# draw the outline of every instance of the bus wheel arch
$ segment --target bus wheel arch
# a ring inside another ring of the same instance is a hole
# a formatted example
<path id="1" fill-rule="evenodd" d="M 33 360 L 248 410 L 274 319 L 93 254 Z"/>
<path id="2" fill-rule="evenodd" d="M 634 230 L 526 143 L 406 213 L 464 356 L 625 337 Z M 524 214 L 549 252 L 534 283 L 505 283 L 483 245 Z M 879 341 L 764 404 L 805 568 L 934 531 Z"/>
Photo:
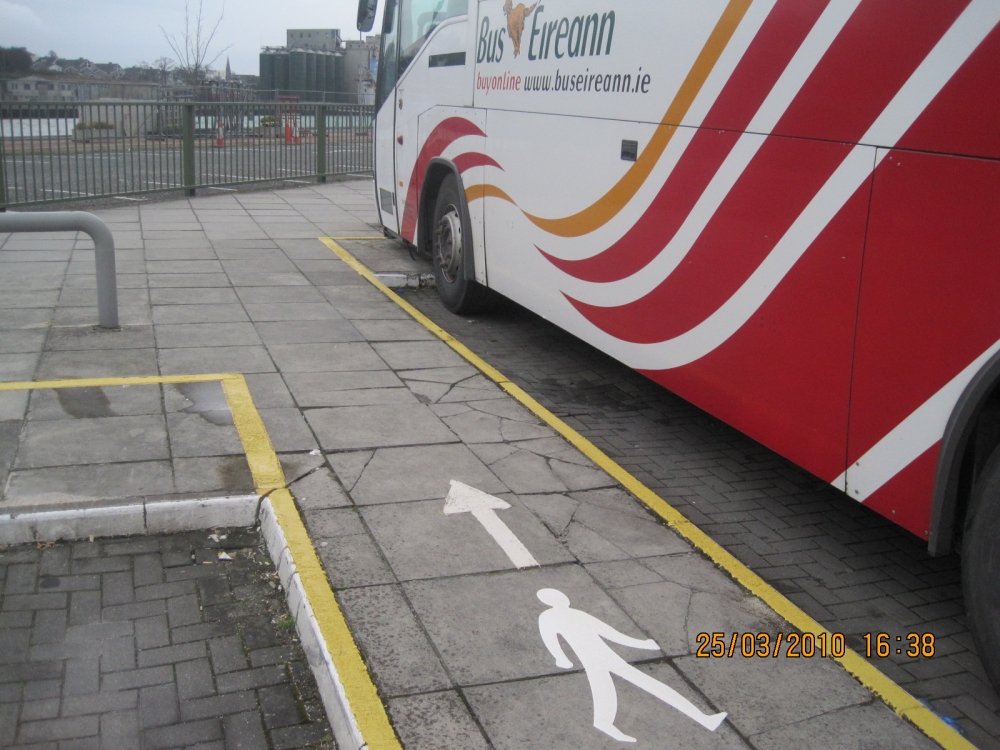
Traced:
<path id="1" fill-rule="evenodd" d="M 996 448 L 1000 445 L 1000 351 L 990 358 L 968 384 L 958 400 L 945 429 L 940 445 L 933 496 L 930 535 L 927 548 L 932 555 L 943 555 L 951 552 L 958 546 L 977 479 Z"/>
<path id="2" fill-rule="evenodd" d="M 421 192 L 419 217 L 418 250 L 432 261 L 437 291 L 444 305 L 455 314 L 469 314 L 489 312 L 496 304 L 496 294 L 476 281 L 471 222 L 462 179 L 455 165 L 443 159 L 433 159 L 428 166 Z"/>
<path id="3" fill-rule="evenodd" d="M 958 547 L 961 553 L 962 588 L 971 631 L 984 666 L 995 687 L 1000 690 L 1000 587 L 995 586 L 1000 574 L 1000 352 L 986 363 L 969 383 L 956 404 L 941 443 L 934 493 L 929 551 L 936 555 L 945 554 Z"/>

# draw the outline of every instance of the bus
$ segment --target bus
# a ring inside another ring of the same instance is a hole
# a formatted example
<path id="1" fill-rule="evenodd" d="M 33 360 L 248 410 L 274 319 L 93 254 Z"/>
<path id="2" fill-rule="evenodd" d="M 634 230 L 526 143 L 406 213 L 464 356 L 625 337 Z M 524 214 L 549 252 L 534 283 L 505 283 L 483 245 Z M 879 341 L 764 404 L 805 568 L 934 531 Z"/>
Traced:
<path id="1" fill-rule="evenodd" d="M 514 300 L 733 426 L 923 539 L 933 556 L 961 550 L 966 605 L 981 659 L 1000 688 L 1000 335 L 1000 3 L 995 0 L 483 0 L 384 0 L 376 99 L 375 198 L 384 232 L 432 256 L 438 292 L 447 308 L 461 314 L 487 309 L 498 294 Z M 378 0 L 359 0 L 358 28 L 372 30 Z"/>

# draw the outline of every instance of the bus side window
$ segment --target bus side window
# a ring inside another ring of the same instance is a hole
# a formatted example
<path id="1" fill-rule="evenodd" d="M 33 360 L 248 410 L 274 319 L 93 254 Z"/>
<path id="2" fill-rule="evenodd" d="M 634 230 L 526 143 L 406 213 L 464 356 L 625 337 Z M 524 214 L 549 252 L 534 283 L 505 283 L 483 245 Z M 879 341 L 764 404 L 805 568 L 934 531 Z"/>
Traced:
<path id="1" fill-rule="evenodd" d="M 398 68 L 398 76 L 402 76 L 430 34 L 445 20 L 468 13 L 468 0 L 402 0 L 402 9 L 400 20 L 400 54 Z"/>
<path id="2" fill-rule="evenodd" d="M 382 36 L 382 52 L 380 57 L 377 90 L 376 110 L 380 109 L 385 100 L 391 96 L 397 79 L 395 62 L 397 46 L 397 32 L 398 26 L 396 22 L 397 10 L 397 0 L 387 0 L 385 8 Z"/>

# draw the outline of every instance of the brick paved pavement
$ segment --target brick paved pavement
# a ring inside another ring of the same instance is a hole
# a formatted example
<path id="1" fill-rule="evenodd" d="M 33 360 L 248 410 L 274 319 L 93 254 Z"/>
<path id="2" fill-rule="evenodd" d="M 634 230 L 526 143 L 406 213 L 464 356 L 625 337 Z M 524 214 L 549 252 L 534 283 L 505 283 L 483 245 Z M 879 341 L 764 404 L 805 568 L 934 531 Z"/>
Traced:
<path id="1" fill-rule="evenodd" d="M 506 301 L 496 313 L 471 320 L 447 313 L 432 289 L 405 293 L 407 299 L 664 497 L 729 551 L 830 630 L 848 634 L 848 642 L 863 653 L 862 633 L 888 632 L 891 636 L 929 632 L 936 634 L 937 656 L 928 660 L 911 660 L 901 656 L 872 660 L 878 668 L 944 716 L 957 719 L 968 739 L 981 748 L 1000 748 L 1000 698 L 989 684 L 968 630 L 961 593 L 958 556 L 929 558 L 924 543 L 738 432 L 523 308 Z"/>
<path id="2" fill-rule="evenodd" d="M 153 750 L 171 748 L 243 750 L 335 747 L 318 694 L 270 563 L 256 532 L 217 530 L 227 538 L 214 542 L 205 531 L 166 536 L 8 547 L 0 555 L 0 747 L 43 749 Z M 217 560 L 222 547 L 234 560 Z"/>

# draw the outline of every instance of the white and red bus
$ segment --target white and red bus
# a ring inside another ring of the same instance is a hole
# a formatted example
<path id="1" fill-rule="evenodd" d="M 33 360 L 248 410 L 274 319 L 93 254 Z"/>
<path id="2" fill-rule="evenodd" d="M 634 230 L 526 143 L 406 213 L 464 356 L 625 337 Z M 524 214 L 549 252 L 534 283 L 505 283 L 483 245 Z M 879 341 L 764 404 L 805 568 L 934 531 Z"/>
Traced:
<path id="1" fill-rule="evenodd" d="M 494 291 L 520 303 L 756 439 L 927 541 L 932 555 L 962 549 L 966 601 L 983 660 L 1000 686 L 1000 311 L 1000 0 L 538 0 L 384 0 L 376 125 L 376 197 L 385 231 L 432 254 L 441 298 L 453 312 L 471 312 L 488 304 Z M 359 29 L 371 30 L 377 0 L 360 0 Z"/>

